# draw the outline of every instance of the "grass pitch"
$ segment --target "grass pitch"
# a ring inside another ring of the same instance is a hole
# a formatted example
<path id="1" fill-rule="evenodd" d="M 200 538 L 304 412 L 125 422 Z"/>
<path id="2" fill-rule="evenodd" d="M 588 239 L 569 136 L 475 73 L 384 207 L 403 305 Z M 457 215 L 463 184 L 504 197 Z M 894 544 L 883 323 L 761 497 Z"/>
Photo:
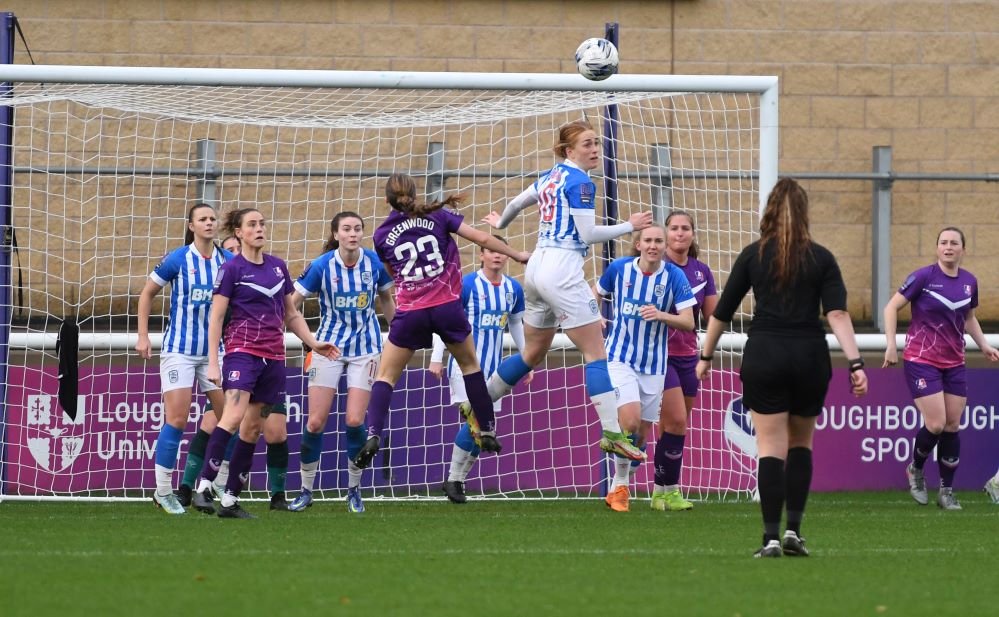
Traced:
<path id="1" fill-rule="evenodd" d="M 693 511 L 667 514 L 650 511 L 647 500 L 633 500 L 629 514 L 612 513 L 599 501 L 474 501 L 459 507 L 443 501 L 388 503 L 368 499 L 366 515 L 350 515 L 342 502 L 321 502 L 304 513 L 270 513 L 265 502 L 247 502 L 257 521 L 221 520 L 194 512 L 171 518 L 147 503 L 106 504 L 7 502 L 0 504 L 0 615 L 305 615 L 713 615 L 983 615 L 995 612 L 994 587 L 999 565 L 999 509 L 980 493 L 959 493 L 965 511 L 952 513 L 914 505 L 905 493 L 838 493 L 812 495 L 803 528 L 812 557 L 753 560 L 751 554 L 759 546 L 761 525 L 757 504 L 698 503 Z"/>

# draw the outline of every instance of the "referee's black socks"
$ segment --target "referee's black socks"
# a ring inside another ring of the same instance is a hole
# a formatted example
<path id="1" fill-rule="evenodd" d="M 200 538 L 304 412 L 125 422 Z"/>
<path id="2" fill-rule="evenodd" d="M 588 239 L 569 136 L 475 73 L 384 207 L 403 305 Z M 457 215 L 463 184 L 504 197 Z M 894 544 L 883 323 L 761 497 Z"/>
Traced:
<path id="1" fill-rule="evenodd" d="M 787 528 L 800 536 L 800 527 L 809 493 L 813 466 L 811 449 L 802 447 L 789 448 L 785 470 L 786 490 Z"/>
<path id="2" fill-rule="evenodd" d="M 775 457 L 761 457 L 758 463 L 758 486 L 762 516 L 764 524 L 764 545 L 771 540 L 779 540 L 779 530 L 785 498 L 785 461 Z"/>

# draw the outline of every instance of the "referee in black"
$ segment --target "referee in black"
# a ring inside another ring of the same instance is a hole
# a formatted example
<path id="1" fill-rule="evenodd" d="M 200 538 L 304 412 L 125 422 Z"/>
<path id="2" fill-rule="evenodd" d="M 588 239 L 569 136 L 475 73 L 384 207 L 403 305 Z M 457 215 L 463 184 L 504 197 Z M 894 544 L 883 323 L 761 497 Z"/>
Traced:
<path id="1" fill-rule="evenodd" d="M 744 248 L 735 262 L 708 327 L 696 371 L 699 380 L 707 376 L 719 338 L 750 289 L 754 292 L 755 306 L 740 369 L 744 405 L 751 410 L 759 454 L 757 482 L 764 526 L 763 544 L 754 557 L 808 556 L 800 530 L 812 476 L 812 446 L 816 417 L 821 413 L 832 373 L 829 351 L 819 314 L 821 309 L 849 362 L 851 390 L 856 397 L 866 394 L 868 386 L 847 306 L 847 293 L 838 264 L 830 251 L 810 239 L 807 194 L 795 180 L 781 178 L 770 193 L 760 224 L 760 239 Z M 786 501 L 787 525 L 782 541 L 778 532 Z"/>

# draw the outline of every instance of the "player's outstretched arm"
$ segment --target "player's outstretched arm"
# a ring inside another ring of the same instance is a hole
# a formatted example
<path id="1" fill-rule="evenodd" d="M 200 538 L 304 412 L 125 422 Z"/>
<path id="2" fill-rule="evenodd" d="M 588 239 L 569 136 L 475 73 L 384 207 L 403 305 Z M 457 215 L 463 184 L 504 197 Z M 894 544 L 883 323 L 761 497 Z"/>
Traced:
<path id="1" fill-rule="evenodd" d="M 531 253 L 517 250 L 487 233 L 462 223 L 456 233 L 463 238 L 491 251 L 504 254 L 521 263 L 527 263 Z"/>
<path id="2" fill-rule="evenodd" d="M 482 221 L 497 229 L 504 229 L 512 222 L 521 211 L 530 206 L 538 203 L 539 196 L 537 191 L 533 184 L 532 184 L 506 206 L 502 214 L 492 211 L 482 219 Z"/>
<path id="3" fill-rule="evenodd" d="M 315 352 L 332 359 L 340 357 L 340 349 L 335 345 L 329 342 L 321 342 L 316 339 L 309 328 L 306 320 L 293 302 L 293 297 L 296 291 L 285 295 L 285 326 L 293 333 L 307 346 Z"/>
<path id="4" fill-rule="evenodd" d="M 577 210 L 572 210 L 573 221 L 577 229 L 580 239 L 587 244 L 597 244 L 609 241 L 623 235 L 644 229 L 650 226 L 652 222 L 652 212 L 643 212 L 634 214 L 630 217 L 628 222 L 620 223 L 613 225 L 596 225 L 595 216 L 592 210 Z"/>

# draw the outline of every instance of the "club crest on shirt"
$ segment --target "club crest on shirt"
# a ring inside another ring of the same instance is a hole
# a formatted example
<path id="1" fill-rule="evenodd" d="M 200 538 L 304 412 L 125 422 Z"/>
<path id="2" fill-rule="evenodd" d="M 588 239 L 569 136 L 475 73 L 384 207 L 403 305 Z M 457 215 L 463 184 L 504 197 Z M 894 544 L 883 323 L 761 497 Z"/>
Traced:
<path id="1" fill-rule="evenodd" d="M 276 275 L 281 276 L 282 276 L 282 272 L 280 267 L 275 266 L 273 269 Z"/>
<path id="2" fill-rule="evenodd" d="M 972 290 L 971 285 L 965 283 L 964 287 L 964 291 L 965 295 L 969 296 L 972 294 Z"/>
<path id="3" fill-rule="evenodd" d="M 703 271 L 698 270 L 696 271 L 695 272 L 695 278 L 700 281 L 704 279 Z"/>
<path id="4" fill-rule="evenodd" d="M 658 298 L 662 298 L 665 294 L 665 285 L 659 284 L 654 287 L 654 295 Z"/>
<path id="5" fill-rule="evenodd" d="M 512 307 L 514 303 L 514 294 L 511 292 L 507 292 L 505 295 L 506 302 L 509 307 Z"/>
<path id="6" fill-rule="evenodd" d="M 362 272 L 361 275 L 361 279 L 362 283 L 366 285 L 370 285 L 372 281 L 372 277 L 370 272 Z"/>

